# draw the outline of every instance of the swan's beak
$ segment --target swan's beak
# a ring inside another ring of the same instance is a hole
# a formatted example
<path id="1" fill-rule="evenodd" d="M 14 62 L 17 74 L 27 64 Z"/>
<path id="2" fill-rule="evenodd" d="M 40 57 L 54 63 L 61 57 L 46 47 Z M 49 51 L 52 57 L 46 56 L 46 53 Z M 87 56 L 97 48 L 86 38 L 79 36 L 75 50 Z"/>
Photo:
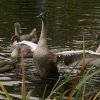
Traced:
<path id="1" fill-rule="evenodd" d="M 37 16 L 35 17 L 39 18 L 43 18 L 41 17 L 46 13 L 41 13 Z"/>
<path id="2" fill-rule="evenodd" d="M 35 17 L 37 18 L 41 18 L 41 16 L 39 15 L 37 16 Z"/>

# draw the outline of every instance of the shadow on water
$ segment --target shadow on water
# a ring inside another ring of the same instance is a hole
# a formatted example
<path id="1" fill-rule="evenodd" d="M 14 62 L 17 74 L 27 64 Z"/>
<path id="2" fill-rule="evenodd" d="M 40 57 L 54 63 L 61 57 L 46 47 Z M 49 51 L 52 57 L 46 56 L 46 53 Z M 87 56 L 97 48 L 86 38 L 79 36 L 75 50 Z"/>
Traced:
<path id="1" fill-rule="evenodd" d="M 57 1 L 51 0 L 4 0 L 0 0 L 0 59 L 9 59 L 10 57 L 11 50 L 10 45 L 10 39 L 12 35 L 13 33 L 14 35 L 14 26 L 13 24 L 17 21 L 21 23 L 23 34 L 26 33 L 30 33 L 33 28 L 36 27 L 38 31 L 38 33 L 40 33 L 41 27 L 41 23 L 37 20 L 35 16 L 36 16 L 41 12 L 46 12 L 48 16 L 49 30 L 48 35 L 47 33 L 48 40 L 48 44 L 49 48 L 56 52 L 64 50 L 69 50 L 76 49 L 74 50 L 81 49 L 82 49 L 82 45 L 83 35 L 84 33 L 86 49 L 89 49 L 94 50 L 97 48 L 97 44 L 95 40 L 95 36 L 100 30 L 100 0 L 55 0 Z M 33 74 L 37 72 L 37 71 L 35 67 L 32 63 L 33 59 L 29 59 L 25 70 L 27 91 L 32 89 L 32 96 L 37 97 L 41 97 L 43 94 L 44 90 L 47 84 L 47 90 L 45 96 L 47 96 L 52 88 L 55 82 L 53 81 L 45 81 L 41 80 L 37 75 Z M 15 97 L 20 98 L 21 94 L 21 71 L 19 66 L 19 71 L 13 70 L 14 71 L 8 73 L 0 74 L 0 82 L 4 84 L 10 94 L 16 94 L 12 96 L 17 96 Z M 37 100 L 37 98 L 34 99 Z"/>

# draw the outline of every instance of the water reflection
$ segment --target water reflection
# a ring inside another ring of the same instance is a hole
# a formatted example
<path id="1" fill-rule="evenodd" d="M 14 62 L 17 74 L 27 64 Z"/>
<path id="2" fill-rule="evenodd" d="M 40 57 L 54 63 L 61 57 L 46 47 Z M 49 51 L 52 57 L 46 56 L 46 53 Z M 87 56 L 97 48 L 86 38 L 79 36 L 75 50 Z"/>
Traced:
<path id="1" fill-rule="evenodd" d="M 100 31 L 100 5 L 100 1 L 98 0 L 79 0 L 81 1 L 73 0 L 55 0 L 57 1 L 51 0 L 4 0 L 0 0 L 0 59 L 9 59 L 11 50 L 10 47 L 10 38 L 14 32 L 14 28 L 13 24 L 17 21 L 20 22 L 23 29 L 23 33 L 29 33 L 35 26 L 40 34 L 41 24 L 35 17 L 36 16 L 41 12 L 46 12 L 48 15 L 49 26 L 48 41 L 49 48 L 53 51 L 57 51 L 77 49 L 82 49 L 82 45 L 83 35 L 84 34 L 86 49 L 88 49 L 95 50 L 98 45 L 97 44 L 95 39 L 95 35 Z M 39 77 L 34 76 L 34 74 L 36 70 L 34 66 L 32 65 L 26 67 L 26 74 L 27 86 L 28 90 L 32 89 L 33 91 L 33 96 L 41 97 L 43 94 L 44 89 L 46 85 L 47 84 L 42 81 L 37 78 Z M 21 94 L 21 89 L 20 91 L 21 83 L 21 71 L 19 72 L 17 76 L 15 72 L 17 71 L 13 71 L 10 73 L 0 74 L 0 81 L 5 82 L 5 81 L 10 82 L 11 85 L 12 83 L 12 86 L 6 86 L 10 93 Z M 48 88 L 51 89 L 50 84 L 48 82 Z M 51 91 L 48 91 L 46 95 L 49 95 L 47 94 Z M 33 59 L 29 60 L 32 61 L 32 60 Z M 1 79 L 3 78 L 4 80 Z"/>

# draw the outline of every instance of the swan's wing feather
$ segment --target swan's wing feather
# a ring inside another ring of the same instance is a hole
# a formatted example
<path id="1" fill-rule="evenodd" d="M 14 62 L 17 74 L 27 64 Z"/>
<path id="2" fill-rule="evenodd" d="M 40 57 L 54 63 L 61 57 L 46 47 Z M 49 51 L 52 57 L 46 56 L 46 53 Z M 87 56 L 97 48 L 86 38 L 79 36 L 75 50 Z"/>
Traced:
<path id="1" fill-rule="evenodd" d="M 59 60 L 64 61 L 65 65 L 67 65 L 75 63 L 75 62 L 78 63 L 83 61 L 83 55 L 84 51 L 82 50 L 79 50 L 75 51 L 66 51 L 55 53 L 55 56 L 56 54 L 58 58 L 58 62 Z M 93 51 L 89 50 L 85 50 L 85 62 L 88 63 L 89 61 L 90 66 L 92 64 L 93 65 L 100 66 L 100 53 L 97 53 Z"/>
<path id="2" fill-rule="evenodd" d="M 23 40 L 25 41 L 18 42 L 13 44 L 15 45 L 19 45 L 23 44 L 29 46 L 31 49 L 31 51 L 35 51 L 35 50 L 37 46 L 37 44 L 33 43 L 34 42 Z"/>
<path id="3" fill-rule="evenodd" d="M 84 52 L 83 50 L 75 50 L 77 51 L 73 50 L 71 51 L 66 51 L 55 53 L 57 55 L 64 55 L 65 56 L 70 55 L 74 55 L 83 54 Z M 85 52 L 86 53 L 88 53 L 92 55 L 100 55 L 100 53 L 97 53 L 93 51 L 89 50 L 85 50 Z"/>

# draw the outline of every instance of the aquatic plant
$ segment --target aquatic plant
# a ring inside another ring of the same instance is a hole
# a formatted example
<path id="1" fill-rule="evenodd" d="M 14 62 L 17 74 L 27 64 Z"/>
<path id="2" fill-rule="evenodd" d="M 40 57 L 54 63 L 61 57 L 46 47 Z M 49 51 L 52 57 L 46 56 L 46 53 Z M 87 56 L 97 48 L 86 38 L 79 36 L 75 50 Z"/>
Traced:
<path id="1" fill-rule="evenodd" d="M 23 60 L 24 56 L 23 58 L 23 52 L 21 48 L 21 56 L 22 60 L 21 58 L 22 71 L 22 100 L 31 100 L 29 99 L 31 92 L 30 90 L 26 95 L 26 91 L 25 80 L 25 69 Z"/>
<path id="2" fill-rule="evenodd" d="M 96 89 L 95 91 L 95 78 L 93 81 L 93 76 L 100 74 L 100 68 L 97 67 L 92 65 L 91 66 L 87 65 L 92 61 L 88 61 L 85 65 L 85 48 L 84 37 L 83 39 L 83 66 L 81 66 L 81 69 L 79 74 L 75 76 L 75 74 L 73 77 L 73 70 L 78 66 L 74 66 L 72 70 L 68 73 L 66 73 L 64 78 L 63 80 L 59 78 L 55 85 L 50 94 L 47 98 L 47 99 L 51 98 L 55 100 L 60 100 L 64 99 L 69 100 L 98 100 L 100 99 L 98 96 L 100 95 L 100 90 L 99 93 Z M 69 84 L 70 82 L 72 86 L 70 87 L 68 87 L 68 89 L 64 89 L 64 91 L 60 91 L 64 88 L 65 88 L 66 85 L 66 88 L 68 83 Z M 95 68 L 95 69 L 94 73 L 93 70 L 92 72 L 93 68 Z M 97 99 L 98 97 L 99 99 Z"/>
<path id="3" fill-rule="evenodd" d="M 2 90 L 5 94 L 8 99 L 9 100 L 13 100 L 11 96 L 9 94 L 5 87 L 0 83 L 0 86 Z"/>

